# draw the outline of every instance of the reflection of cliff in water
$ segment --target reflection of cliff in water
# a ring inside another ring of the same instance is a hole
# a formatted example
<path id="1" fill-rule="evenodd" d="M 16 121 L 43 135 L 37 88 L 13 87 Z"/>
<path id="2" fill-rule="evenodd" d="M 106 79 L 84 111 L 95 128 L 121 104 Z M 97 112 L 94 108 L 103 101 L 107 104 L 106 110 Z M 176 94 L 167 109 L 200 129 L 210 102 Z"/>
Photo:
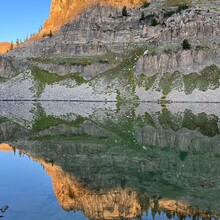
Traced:
<path id="1" fill-rule="evenodd" d="M 51 176 L 55 194 L 60 204 L 66 211 L 77 210 L 83 210 L 84 214 L 91 219 L 132 219 L 130 218 L 140 219 L 144 213 L 148 213 L 148 217 L 155 217 L 161 215 L 162 219 L 166 219 L 165 216 L 170 218 L 177 214 L 180 219 L 188 215 L 204 217 L 217 217 L 217 213 L 212 213 L 200 207 L 193 206 L 183 200 L 177 200 L 180 198 L 164 198 L 160 195 L 156 196 L 150 196 L 151 191 L 148 192 L 137 188 L 133 188 L 117 186 L 107 189 L 103 188 L 99 188 L 99 190 L 95 190 L 90 188 L 85 184 L 76 179 L 73 175 L 62 170 L 62 168 L 54 163 L 54 162 L 44 158 L 44 159 L 37 156 L 33 156 L 28 153 L 27 155 L 32 157 L 36 161 L 41 163 L 46 170 L 49 176 Z M 0 149 L 7 152 L 15 149 L 4 144 L 5 145 L 0 145 Z M 23 150 L 19 150 L 19 155 L 26 152 Z"/>
<path id="2" fill-rule="evenodd" d="M 90 209 L 82 204 L 86 204 L 75 199 L 76 203 L 70 205 L 67 200 L 71 203 L 76 193 L 73 186 L 77 186 L 87 197 L 79 196 L 93 204 L 96 197 L 105 193 L 104 201 L 118 200 L 125 201 L 129 200 L 128 195 L 132 195 L 129 202 L 125 203 L 130 207 L 137 207 L 131 212 L 135 216 L 148 209 L 153 197 L 163 196 L 159 204 L 162 209 L 162 201 L 166 202 L 166 210 L 170 210 L 169 206 L 174 208 L 177 200 L 184 206 L 184 213 L 220 213 L 220 192 L 219 188 L 220 182 L 220 167 L 219 156 L 220 152 L 219 117 L 215 108 L 209 108 L 213 111 L 201 112 L 196 108 L 180 109 L 171 107 L 163 108 L 159 105 L 146 104 L 135 108 L 131 106 L 119 106 L 117 110 L 113 109 L 94 111 L 85 115 L 84 107 L 84 116 L 80 115 L 80 111 L 72 113 L 68 112 L 64 115 L 53 109 L 53 115 L 47 114 L 48 110 L 40 106 L 30 129 L 21 126 L 4 117 L 0 126 L 1 142 L 8 142 L 40 161 L 44 161 L 44 166 L 56 167 L 61 170 L 52 174 L 58 179 L 62 176 L 68 176 L 63 183 L 65 197 L 58 183 L 56 187 L 57 193 L 62 195 L 68 200 L 62 199 L 63 207 L 68 210 L 68 206 L 80 209 Z M 118 206 L 114 209 L 103 205 L 102 214 L 107 216 L 113 210 L 119 210 Z M 124 197 L 120 199 L 112 195 L 114 190 Z M 97 198 L 97 206 L 100 201 Z M 105 209 L 109 210 L 103 214 Z"/>

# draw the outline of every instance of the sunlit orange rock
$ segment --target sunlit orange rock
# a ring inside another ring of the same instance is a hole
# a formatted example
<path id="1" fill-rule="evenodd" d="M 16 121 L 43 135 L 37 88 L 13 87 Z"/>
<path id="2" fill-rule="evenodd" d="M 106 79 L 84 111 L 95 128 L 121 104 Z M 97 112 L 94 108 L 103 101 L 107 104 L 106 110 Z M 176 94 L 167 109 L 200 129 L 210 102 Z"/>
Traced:
<path id="1" fill-rule="evenodd" d="M 76 210 L 82 210 L 85 215 L 91 219 L 132 219 L 141 217 L 144 211 L 146 212 L 151 207 L 153 216 L 158 212 L 162 210 L 166 212 L 168 216 L 177 213 L 180 219 L 186 216 L 196 216 L 206 218 L 214 217 L 218 218 L 219 214 L 208 213 L 207 210 L 201 210 L 196 207 L 194 207 L 185 201 L 171 199 L 167 198 L 157 199 L 150 198 L 145 194 L 143 197 L 141 203 L 140 196 L 136 190 L 127 188 L 124 189 L 120 188 L 115 188 L 96 191 L 91 189 L 87 186 L 79 181 L 68 173 L 63 171 L 61 167 L 53 163 L 52 161 L 48 162 L 43 159 L 27 154 L 26 152 L 20 151 L 20 153 L 25 153 L 36 161 L 41 163 L 52 180 L 55 195 L 63 209 L 67 211 Z M 3 149 L 11 146 L 6 145 L 0 145 Z"/>
<path id="2" fill-rule="evenodd" d="M 3 54 L 10 50 L 11 46 L 11 43 L 7 42 L 0 42 L 0 54 Z"/>
<path id="3" fill-rule="evenodd" d="M 51 31 L 55 31 L 60 28 L 59 27 L 68 22 L 88 8 L 98 4 L 106 5 L 121 8 L 124 6 L 130 7 L 135 6 L 142 4 L 144 0 L 83 0 L 85 1 L 77 0 L 52 0 L 50 11 L 50 14 L 48 19 L 45 23 L 43 30 L 40 32 L 43 34 L 47 34 Z M 145 0 L 149 2 L 151 0 Z"/>
<path id="4" fill-rule="evenodd" d="M 0 151 L 7 152 L 12 152 L 13 150 L 13 149 L 10 145 L 3 143 L 4 144 L 0 144 Z"/>
<path id="5" fill-rule="evenodd" d="M 92 190 L 80 183 L 75 179 L 67 173 L 66 173 L 58 166 L 47 163 L 41 161 L 47 172 L 52 178 L 53 185 L 55 194 L 58 200 L 63 208 L 68 211 L 73 210 L 83 210 L 85 215 L 92 219 L 118 219 L 120 216 L 126 218 L 130 219 L 142 215 L 141 206 L 138 201 L 138 197 L 137 192 L 129 189 L 117 189 L 105 190 L 101 192 L 97 192 Z"/>

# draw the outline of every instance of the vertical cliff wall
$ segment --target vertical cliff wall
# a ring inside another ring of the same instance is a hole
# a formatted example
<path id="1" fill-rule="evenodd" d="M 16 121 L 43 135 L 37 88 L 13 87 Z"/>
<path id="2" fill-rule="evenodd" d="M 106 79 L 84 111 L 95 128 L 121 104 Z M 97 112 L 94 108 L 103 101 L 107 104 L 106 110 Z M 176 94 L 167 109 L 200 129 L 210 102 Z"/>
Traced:
<path id="1" fill-rule="evenodd" d="M 42 33 L 47 32 L 51 30 L 54 31 L 64 24 L 69 22 L 72 19 L 81 13 L 86 9 L 93 6 L 98 4 L 114 6 L 118 7 L 122 7 L 125 5 L 129 7 L 141 4 L 144 0 L 83 0 L 85 1 L 77 0 L 52 0 L 49 18 L 48 19 L 45 23 L 44 30 L 43 28 Z"/>

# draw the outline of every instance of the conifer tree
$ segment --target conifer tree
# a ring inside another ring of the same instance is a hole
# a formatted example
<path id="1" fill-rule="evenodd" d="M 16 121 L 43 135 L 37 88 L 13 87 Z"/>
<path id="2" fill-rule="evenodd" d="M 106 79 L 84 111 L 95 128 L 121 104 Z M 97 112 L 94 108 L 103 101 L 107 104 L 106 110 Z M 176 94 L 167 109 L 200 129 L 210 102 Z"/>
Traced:
<path id="1" fill-rule="evenodd" d="M 13 47 L 13 41 L 11 41 L 10 50 L 13 50 L 14 45 Z"/>
<path id="2" fill-rule="evenodd" d="M 187 39 L 184 39 L 182 43 L 182 48 L 185 50 L 187 50 L 191 48 L 191 45 Z"/>
<path id="3" fill-rule="evenodd" d="M 19 43 L 19 39 L 16 39 L 16 46 L 19 46 L 20 42 Z"/>
<path id="4" fill-rule="evenodd" d="M 122 9 L 122 15 L 124 16 L 128 16 L 127 9 L 125 5 Z"/>

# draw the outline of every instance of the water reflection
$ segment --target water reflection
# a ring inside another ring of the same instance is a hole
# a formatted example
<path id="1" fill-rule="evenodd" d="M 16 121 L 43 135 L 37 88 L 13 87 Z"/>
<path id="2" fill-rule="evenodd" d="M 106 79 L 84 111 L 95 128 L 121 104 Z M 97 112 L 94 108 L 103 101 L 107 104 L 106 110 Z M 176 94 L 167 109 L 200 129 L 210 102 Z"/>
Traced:
<path id="1" fill-rule="evenodd" d="M 0 121 L 0 142 L 5 142 L 14 148 L 42 164 L 52 181 L 54 192 L 62 208 L 67 211 L 78 210 L 83 210 L 84 215 L 91 219 L 173 219 L 194 216 L 210 218 L 211 216 L 218 217 L 220 212 L 220 164 L 219 160 L 220 150 L 219 119 L 217 105 L 198 108 L 198 104 L 188 106 L 188 110 L 176 105 L 163 106 L 146 103 L 138 106 L 129 104 L 122 106 L 117 106 L 113 103 L 104 105 L 93 103 L 62 103 L 60 108 L 58 103 L 34 103 L 31 113 L 33 119 L 27 128 L 25 123 L 18 123 L 22 119 L 16 120 L 4 113 Z M 1 145 L 2 150 L 8 150 L 8 145 Z M 66 111 L 62 110 L 66 104 Z M 7 112 L 6 103 L 4 112 Z M 80 108 L 84 109 L 80 113 Z"/>
<path id="2" fill-rule="evenodd" d="M 32 155 L 32 159 L 40 163 L 52 179 L 53 189 L 57 199 L 64 210 L 68 211 L 77 210 L 83 210 L 84 215 L 92 219 L 134 219 L 181 219 L 187 216 L 210 217 L 216 215 L 213 213 L 209 213 L 203 210 L 199 210 L 199 207 L 194 207 L 185 202 L 181 201 L 164 198 L 160 195 L 151 197 L 146 192 L 142 192 L 135 188 L 116 187 L 112 189 L 106 189 L 94 190 L 90 188 L 85 184 L 79 181 L 69 173 L 63 171 L 61 167 L 56 165 L 52 162 Z M 6 152 L 15 152 L 15 149 L 6 144 L 0 145 L 0 150 Z M 19 156 L 21 157 L 26 153 L 20 149 Z M 31 155 L 27 156 L 31 158 Z"/>

